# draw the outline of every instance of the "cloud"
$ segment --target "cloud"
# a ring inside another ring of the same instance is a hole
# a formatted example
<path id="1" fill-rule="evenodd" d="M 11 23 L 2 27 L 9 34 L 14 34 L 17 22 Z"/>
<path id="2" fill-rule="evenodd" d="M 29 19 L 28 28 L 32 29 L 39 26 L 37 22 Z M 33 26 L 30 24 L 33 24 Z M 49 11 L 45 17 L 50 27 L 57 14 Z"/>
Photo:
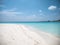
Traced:
<path id="1" fill-rule="evenodd" d="M 48 10 L 56 10 L 57 8 L 58 7 L 52 5 L 48 7 Z"/>
<path id="2" fill-rule="evenodd" d="M 3 15 L 11 16 L 15 16 L 19 14 L 19 15 L 24 13 L 16 11 L 16 8 L 14 8 L 9 10 L 4 10 L 0 11 L 0 14 Z"/>
<path id="3" fill-rule="evenodd" d="M 39 10 L 39 12 L 42 12 L 42 10 Z"/>
<path id="4" fill-rule="evenodd" d="M 4 22 L 5 20 L 8 21 L 28 21 L 35 20 L 37 17 L 37 15 L 33 14 L 30 15 L 30 14 L 27 15 L 22 12 L 18 11 L 17 10 L 16 12 L 17 8 L 11 8 L 13 9 L 8 9 L 0 11 L 0 15 L 4 15 L 2 17 Z M 7 17 L 7 18 L 6 19 L 6 17 Z"/>

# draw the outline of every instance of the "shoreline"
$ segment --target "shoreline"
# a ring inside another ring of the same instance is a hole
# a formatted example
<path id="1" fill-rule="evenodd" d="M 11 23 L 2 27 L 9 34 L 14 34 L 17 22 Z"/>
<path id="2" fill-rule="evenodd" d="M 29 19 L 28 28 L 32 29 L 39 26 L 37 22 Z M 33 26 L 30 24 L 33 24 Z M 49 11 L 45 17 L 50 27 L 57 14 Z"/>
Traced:
<path id="1" fill-rule="evenodd" d="M 46 32 L 38 31 L 32 27 L 30 27 L 26 25 L 22 25 L 22 24 L 0 24 L 0 28 L 1 30 L 0 31 L 1 33 L 0 33 L 2 36 L 0 36 L 2 41 L 3 40 L 2 43 L 4 43 L 4 44 L 1 44 L 4 45 L 5 43 L 9 45 L 11 44 L 11 45 L 28 45 L 29 44 L 29 45 L 57 45 L 57 43 L 58 43 L 59 39 L 52 35 L 50 35 L 49 33 L 45 33 Z M 38 32 L 40 32 L 38 33 Z M 9 43 L 10 42 L 10 44 Z M 22 42 L 20 43 L 20 42 Z M 4 41 L 4 42 L 3 41 Z M 1 42 L 0 42 L 1 43 Z M 48 42 L 48 43 L 47 42 Z M 56 43 L 55 43 L 56 42 Z"/>

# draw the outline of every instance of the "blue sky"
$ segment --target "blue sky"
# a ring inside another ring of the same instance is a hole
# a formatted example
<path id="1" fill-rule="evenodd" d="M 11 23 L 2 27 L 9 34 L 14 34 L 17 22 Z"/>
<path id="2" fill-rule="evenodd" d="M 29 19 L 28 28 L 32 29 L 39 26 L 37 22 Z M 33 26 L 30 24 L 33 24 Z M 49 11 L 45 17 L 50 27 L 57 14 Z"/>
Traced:
<path id="1" fill-rule="evenodd" d="M 0 12 L 0 21 L 8 21 L 9 22 L 9 21 L 47 21 L 47 20 L 57 20 L 60 19 L 59 17 L 60 17 L 59 13 L 60 14 L 59 12 L 60 12 L 60 5 L 59 5 L 59 1 L 58 0 L 4 0 L 2 1 L 2 4 L 0 4 L 0 8 L 2 8 L 0 9 L 1 10 Z M 2 10 L 1 9 L 2 9 Z"/>

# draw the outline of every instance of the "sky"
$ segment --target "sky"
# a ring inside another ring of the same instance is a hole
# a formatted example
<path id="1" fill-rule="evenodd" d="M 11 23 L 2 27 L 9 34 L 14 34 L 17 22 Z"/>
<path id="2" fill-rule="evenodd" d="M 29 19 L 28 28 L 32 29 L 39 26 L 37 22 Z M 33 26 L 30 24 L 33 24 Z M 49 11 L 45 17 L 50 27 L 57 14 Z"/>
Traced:
<path id="1" fill-rule="evenodd" d="M 1 0 L 0 5 L 0 22 L 5 22 L 3 21 L 7 22 L 12 21 L 10 22 L 14 21 L 12 22 L 16 21 L 20 21 L 18 22 L 23 21 L 46 21 L 51 20 L 49 21 L 56 20 L 60 20 L 60 0 Z"/>

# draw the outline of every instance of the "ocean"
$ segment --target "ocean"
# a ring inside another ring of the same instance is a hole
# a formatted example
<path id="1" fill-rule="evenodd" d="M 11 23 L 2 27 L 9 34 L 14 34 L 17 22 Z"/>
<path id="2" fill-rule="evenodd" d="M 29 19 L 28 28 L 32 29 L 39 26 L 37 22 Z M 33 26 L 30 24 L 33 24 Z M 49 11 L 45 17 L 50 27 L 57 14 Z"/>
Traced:
<path id="1" fill-rule="evenodd" d="M 34 23 L 30 22 L 32 23 L 28 23 L 24 22 L 26 23 L 0 23 L 1 24 L 21 24 L 33 27 L 36 29 L 49 33 L 53 35 L 60 36 L 60 32 L 59 34 L 60 30 L 60 22 L 37 22 L 39 23 L 35 22 Z"/>

